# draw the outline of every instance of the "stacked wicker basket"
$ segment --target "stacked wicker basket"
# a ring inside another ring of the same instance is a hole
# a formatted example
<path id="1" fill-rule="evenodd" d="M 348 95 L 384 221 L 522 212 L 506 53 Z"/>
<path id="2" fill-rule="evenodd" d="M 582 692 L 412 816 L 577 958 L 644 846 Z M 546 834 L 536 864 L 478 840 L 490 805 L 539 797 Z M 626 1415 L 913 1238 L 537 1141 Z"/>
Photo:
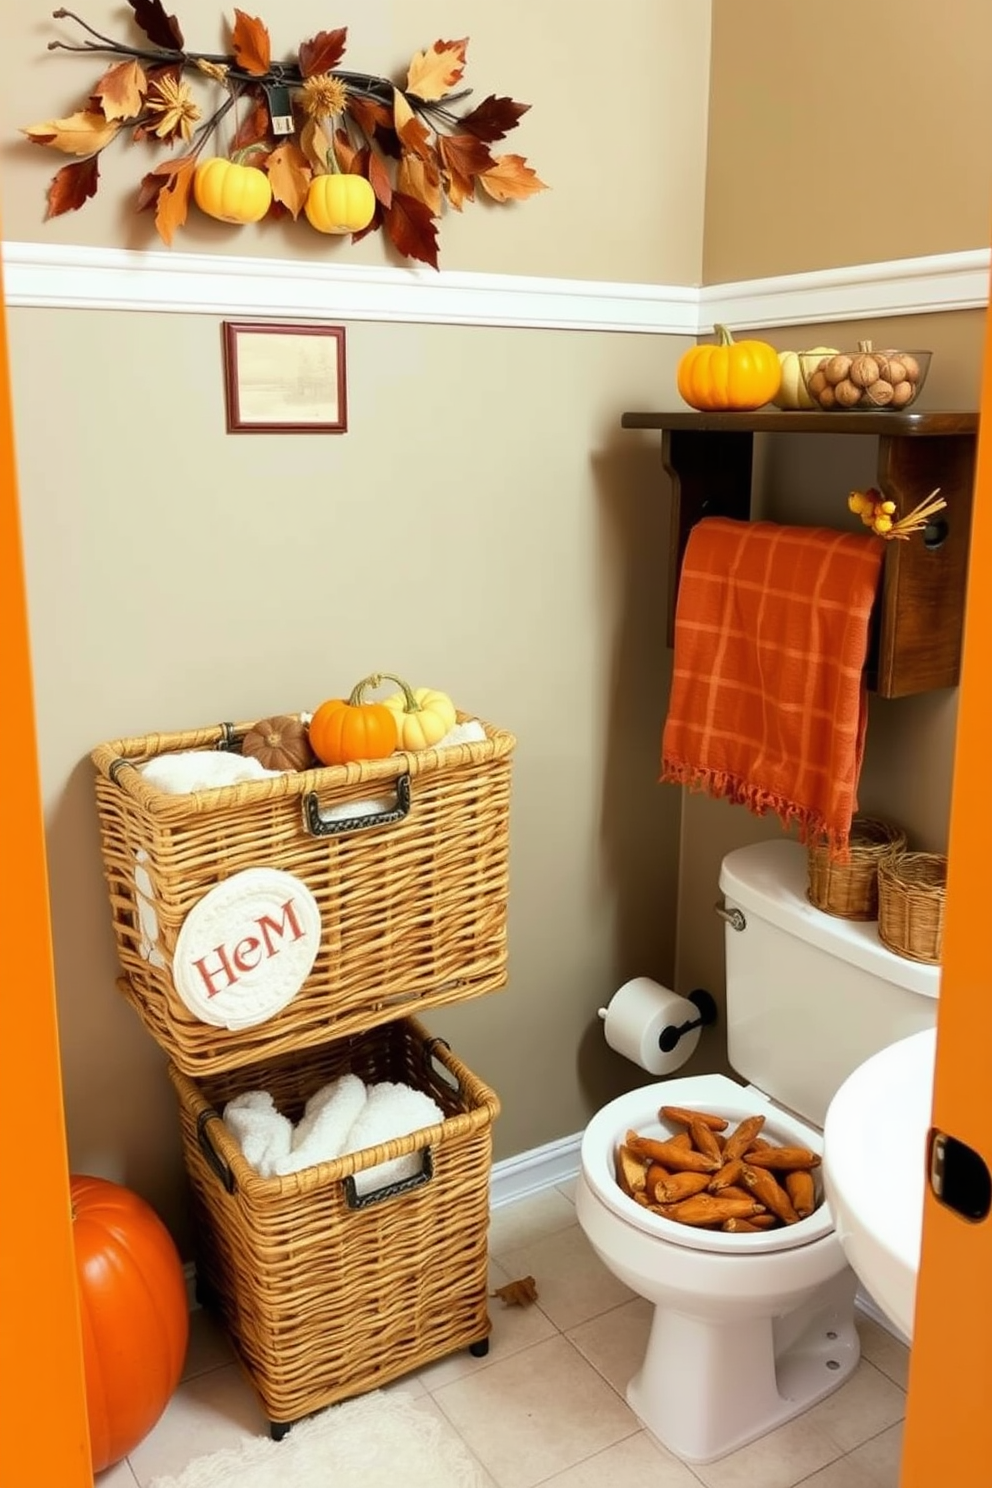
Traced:
<path id="1" fill-rule="evenodd" d="M 219 1312 L 278 1439 L 294 1421 L 336 1401 L 367 1391 L 461 1348 L 485 1354 L 489 1335 L 487 1243 L 492 1134 L 499 1099 L 419 1022 L 422 1011 L 469 999 L 505 985 L 507 960 L 508 822 L 513 736 L 484 723 L 485 740 L 172 796 L 149 785 L 137 767 L 154 756 L 198 749 L 236 749 L 249 724 L 113 741 L 93 751 L 104 864 L 121 967 L 120 990 L 169 1057 L 194 1211 L 198 1296 Z M 210 890 L 245 868 L 277 867 L 302 879 L 320 907 L 321 942 L 311 973 L 290 1003 L 265 1022 L 235 1030 L 199 1021 L 176 991 L 171 962 L 186 915 Z M 247 1090 L 265 1089 L 293 1122 L 322 1085 L 349 1070 L 364 1080 L 402 1082 L 433 1097 L 444 1118 L 431 1128 L 284 1177 L 263 1178 L 250 1166 L 220 1116 L 228 1099 Z M 390 791 L 409 802 L 408 811 L 384 813 L 382 825 L 353 818 L 326 836 L 312 829 L 328 812 Z M 384 1187 L 359 1193 L 353 1175 L 390 1159 L 420 1153 L 419 1172 Z M 149 898 L 157 933 L 152 955 L 146 935 Z"/>
<path id="2" fill-rule="evenodd" d="M 848 855 L 832 858 L 825 843 L 811 843 L 808 849 L 808 897 L 813 905 L 827 913 L 854 920 L 878 921 L 879 940 L 894 953 L 919 962 L 938 965 L 941 958 L 947 861 L 944 855 L 908 850 L 906 835 L 901 829 L 877 818 L 857 815 L 852 823 Z"/>

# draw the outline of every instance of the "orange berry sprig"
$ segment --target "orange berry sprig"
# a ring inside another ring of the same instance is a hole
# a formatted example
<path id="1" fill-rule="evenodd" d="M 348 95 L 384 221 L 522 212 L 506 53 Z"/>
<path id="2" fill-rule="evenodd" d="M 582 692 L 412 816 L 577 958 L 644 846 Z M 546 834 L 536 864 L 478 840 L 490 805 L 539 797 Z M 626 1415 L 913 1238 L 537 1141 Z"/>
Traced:
<path id="1" fill-rule="evenodd" d="M 908 540 L 912 533 L 923 530 L 932 516 L 946 507 L 946 501 L 940 496 L 938 487 L 922 502 L 904 517 L 895 520 L 896 503 L 885 498 L 879 489 L 872 487 L 865 492 L 851 491 L 848 498 L 848 507 L 854 513 L 860 516 L 862 523 L 877 535 L 886 539 Z"/>

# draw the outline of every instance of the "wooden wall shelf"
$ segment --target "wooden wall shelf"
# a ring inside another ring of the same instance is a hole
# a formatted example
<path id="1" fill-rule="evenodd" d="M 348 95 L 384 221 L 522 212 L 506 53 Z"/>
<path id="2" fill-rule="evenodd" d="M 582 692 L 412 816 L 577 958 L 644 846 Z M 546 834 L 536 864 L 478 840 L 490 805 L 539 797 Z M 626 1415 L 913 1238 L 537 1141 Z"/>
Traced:
<path id="1" fill-rule="evenodd" d="M 837 413 L 762 410 L 750 413 L 624 412 L 622 428 L 656 430 L 662 434 L 662 462 L 673 484 L 669 641 L 672 645 L 678 577 L 691 526 L 705 516 L 718 515 L 745 521 L 751 517 L 753 448 L 755 434 L 858 435 L 877 439 L 876 485 L 904 516 L 938 487 L 947 504 L 924 532 L 904 541 L 888 541 L 868 667 L 869 685 L 882 696 L 892 698 L 953 686 L 958 683 L 979 416 L 975 412 Z"/>

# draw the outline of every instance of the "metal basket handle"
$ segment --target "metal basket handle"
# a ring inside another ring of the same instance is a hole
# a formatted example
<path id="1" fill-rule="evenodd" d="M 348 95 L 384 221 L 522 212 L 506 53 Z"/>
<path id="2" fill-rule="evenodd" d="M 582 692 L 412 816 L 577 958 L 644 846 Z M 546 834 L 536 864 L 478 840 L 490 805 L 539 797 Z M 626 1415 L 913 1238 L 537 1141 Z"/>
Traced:
<path id="1" fill-rule="evenodd" d="M 433 1177 L 433 1157 L 430 1147 L 423 1149 L 423 1160 L 421 1172 L 362 1194 L 358 1194 L 354 1174 L 343 1178 L 343 1186 L 347 1204 L 350 1209 L 360 1210 L 420 1187 L 431 1181 Z"/>
<path id="2" fill-rule="evenodd" d="M 221 1120 L 217 1111 L 211 1107 L 200 1112 L 197 1118 L 196 1134 L 199 1146 L 206 1162 L 229 1194 L 234 1194 L 236 1187 L 235 1177 L 229 1165 L 214 1148 L 207 1131 L 207 1126 L 213 1120 Z"/>
<path id="3" fill-rule="evenodd" d="M 303 799 L 303 809 L 304 823 L 308 832 L 315 837 L 336 836 L 371 828 L 389 825 L 405 819 L 411 808 L 411 783 L 410 774 L 406 773 L 396 779 L 395 786 L 397 805 L 372 814 L 343 818 L 325 818 L 321 816 L 317 792 L 308 792 Z"/>

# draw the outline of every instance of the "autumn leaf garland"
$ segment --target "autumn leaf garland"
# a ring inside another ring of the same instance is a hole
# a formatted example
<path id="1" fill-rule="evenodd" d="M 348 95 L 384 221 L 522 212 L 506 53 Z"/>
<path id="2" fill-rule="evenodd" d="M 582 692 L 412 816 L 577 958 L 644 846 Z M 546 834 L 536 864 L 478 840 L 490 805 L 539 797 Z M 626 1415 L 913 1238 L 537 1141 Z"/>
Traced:
<path id="1" fill-rule="evenodd" d="M 53 18 L 73 20 L 85 34 L 81 42 L 52 41 L 48 48 L 114 57 L 78 111 L 22 129 L 32 142 L 78 158 L 58 170 L 48 187 L 48 218 L 81 208 L 99 189 L 99 156 L 116 138 L 172 146 L 179 152 L 145 172 L 137 194 L 137 211 L 153 211 L 157 233 L 167 245 L 187 220 L 197 168 L 207 144 L 233 110 L 229 148 L 210 152 L 265 171 L 273 197 L 269 215 L 300 217 L 313 178 L 334 172 L 364 176 L 374 192 L 374 214 L 352 241 L 381 228 L 399 254 L 438 267 L 437 226 L 445 203 L 457 211 L 480 194 L 497 203 L 522 200 L 546 188 L 521 154 L 494 154 L 492 147 L 514 129 L 529 106 L 494 94 L 463 114 L 454 111 L 471 90 L 456 91 L 464 76 L 468 39 L 437 42 L 412 58 L 402 88 L 387 78 L 341 70 L 348 29 L 322 31 L 300 44 L 295 61 L 273 62 L 270 33 L 262 20 L 235 9 L 228 54 L 218 55 L 187 50 L 181 25 L 159 0 L 126 0 L 149 45 L 130 46 L 100 34 L 70 10 L 56 9 Z M 202 107 L 197 86 L 221 91 L 216 107 Z"/>

